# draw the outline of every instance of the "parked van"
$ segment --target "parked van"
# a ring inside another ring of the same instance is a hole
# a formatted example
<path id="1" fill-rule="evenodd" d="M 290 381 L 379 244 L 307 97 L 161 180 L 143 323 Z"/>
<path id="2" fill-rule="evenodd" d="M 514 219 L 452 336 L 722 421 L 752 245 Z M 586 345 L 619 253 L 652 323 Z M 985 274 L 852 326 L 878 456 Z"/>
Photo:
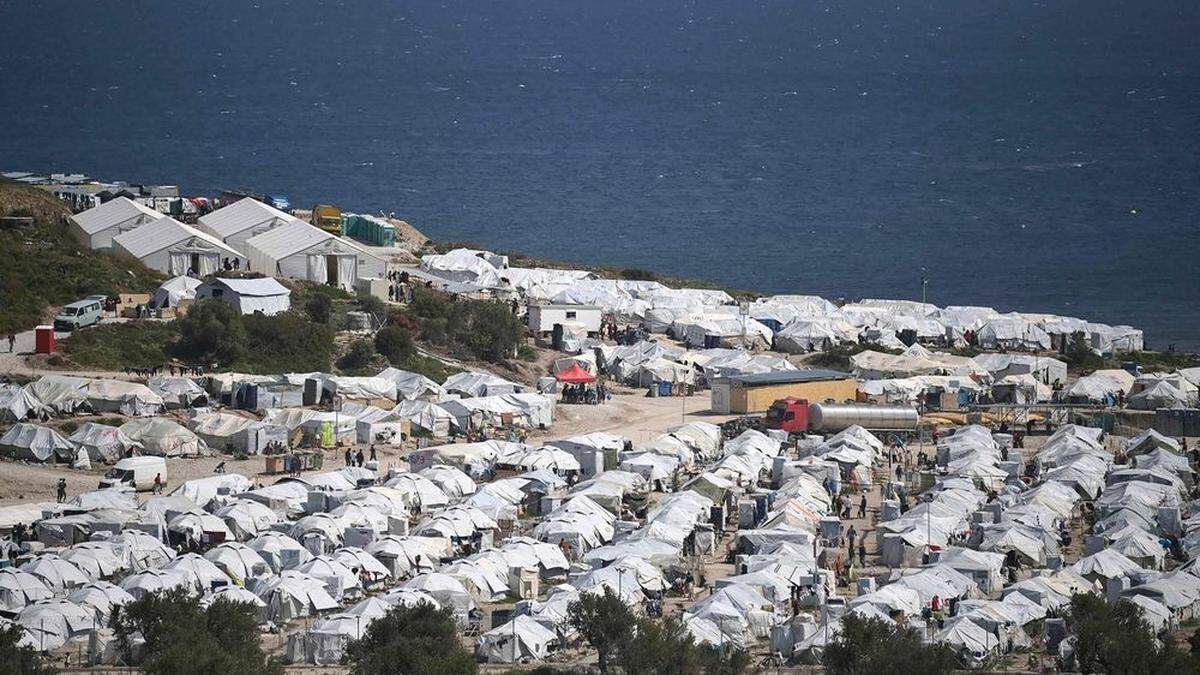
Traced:
<path id="1" fill-rule="evenodd" d="M 148 456 L 140 456 L 121 459 L 107 472 L 99 485 L 101 489 L 105 488 L 120 487 L 131 488 L 137 491 L 148 491 L 153 489 L 156 475 L 161 477 L 161 481 L 164 487 L 167 482 L 166 463 L 164 457 Z"/>
<path id="2" fill-rule="evenodd" d="M 101 300 L 95 297 L 71 303 L 63 307 L 54 319 L 54 331 L 69 331 L 99 323 L 103 314 L 103 305 Z"/>

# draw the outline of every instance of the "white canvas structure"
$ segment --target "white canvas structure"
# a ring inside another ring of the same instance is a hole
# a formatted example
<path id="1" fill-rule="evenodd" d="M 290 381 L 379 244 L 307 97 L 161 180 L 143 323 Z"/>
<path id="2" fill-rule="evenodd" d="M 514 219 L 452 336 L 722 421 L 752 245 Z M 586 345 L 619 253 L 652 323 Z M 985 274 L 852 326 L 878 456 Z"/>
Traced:
<path id="1" fill-rule="evenodd" d="M 222 269 L 224 260 L 240 259 L 244 264 L 244 256 L 208 234 L 170 218 L 162 218 L 113 238 L 114 249 L 118 252 L 139 260 L 148 267 L 173 276 L 189 274 L 202 277 L 213 274 Z"/>
<path id="2" fill-rule="evenodd" d="M 156 455 L 167 457 L 188 456 L 196 456 L 207 451 L 206 443 L 192 432 L 175 422 L 165 418 L 144 418 L 129 421 L 119 428 L 126 436 L 142 445 L 145 454 Z"/>
<path id="3" fill-rule="evenodd" d="M 50 428 L 27 423 L 19 423 L 10 428 L 0 439 L 0 450 L 14 458 L 41 462 L 52 461 L 73 461 L 77 454 L 76 448 L 71 442 L 56 431 Z"/>
<path id="4" fill-rule="evenodd" d="M 167 217 L 149 207 L 122 196 L 114 199 L 72 216 L 70 231 L 77 241 L 91 249 L 107 249 L 113 247 L 113 237 L 135 229 L 143 225 Z"/>
<path id="5" fill-rule="evenodd" d="M 182 300 L 195 300 L 196 290 L 202 283 L 200 279 L 184 275 L 175 277 L 166 281 L 156 289 L 152 297 L 151 306 L 158 308 L 177 308 Z"/>
<path id="6" fill-rule="evenodd" d="M 147 384 L 150 390 L 162 397 L 165 405 L 168 409 L 186 408 L 207 404 L 207 392 L 192 380 L 184 377 L 163 376 L 151 377 Z"/>
<path id="7" fill-rule="evenodd" d="M 1176 387 L 1165 381 L 1160 381 L 1139 392 L 1128 397 L 1128 408 L 1143 410 L 1154 410 L 1162 408 L 1187 408 L 1189 404 L 1188 397 Z"/>
<path id="8" fill-rule="evenodd" d="M 94 413 L 119 413 L 127 416 L 144 417 L 160 413 L 165 409 L 165 403 L 161 397 L 143 384 L 118 380 L 93 380 L 88 383 L 85 392 L 87 405 Z"/>
<path id="9" fill-rule="evenodd" d="M 47 409 L 30 391 L 19 385 L 6 384 L 0 386 L 0 422 L 19 422 L 43 414 Z"/>
<path id="10" fill-rule="evenodd" d="M 123 457 L 129 456 L 136 450 L 141 450 L 141 445 L 129 437 L 117 427 L 109 426 L 94 422 L 84 422 L 68 439 L 79 450 L 85 452 L 91 461 L 97 462 L 112 463 Z"/>
<path id="11" fill-rule="evenodd" d="M 403 401 L 426 400 L 435 401 L 444 395 L 444 389 L 434 381 L 420 374 L 389 367 L 379 373 L 376 377 L 392 381 L 396 386 L 396 395 L 398 399 Z"/>
<path id="12" fill-rule="evenodd" d="M 221 240 L 231 247 L 243 254 L 247 254 L 246 243 L 249 239 L 280 226 L 300 221 L 291 215 L 251 198 L 245 198 L 200 217 L 197 222 L 198 228 Z"/>
<path id="13" fill-rule="evenodd" d="M 214 278 L 200 285 L 196 291 L 196 299 L 220 299 L 234 306 L 243 315 L 258 313 L 270 316 L 290 310 L 290 290 L 273 278 L 267 277 L 254 279 L 230 278 Z"/>
<path id="14" fill-rule="evenodd" d="M 358 278 L 383 278 L 387 263 L 346 239 L 337 237 L 304 222 L 296 221 L 275 228 L 246 241 L 246 253 L 250 261 L 250 269 L 270 276 L 306 280 L 323 284 L 332 283 L 341 289 L 353 290 Z"/>
<path id="15" fill-rule="evenodd" d="M 85 391 L 90 381 L 84 378 L 62 375 L 46 375 L 26 385 L 26 390 L 49 409 L 59 414 L 69 414 L 84 406 L 86 401 L 86 395 Z"/>
<path id="16" fill-rule="evenodd" d="M 507 258 L 486 252 L 467 249 L 454 249 L 445 254 L 422 256 L 420 270 L 450 282 L 467 283 L 481 288 L 499 286 L 501 274 L 500 269 L 507 268 Z"/>
<path id="17" fill-rule="evenodd" d="M 557 634 L 532 617 L 525 615 L 518 615 L 507 623 L 497 627 L 481 636 L 476 648 L 477 656 L 483 661 L 489 663 L 515 663 L 526 659 L 541 660 L 547 657 L 557 642 Z"/>

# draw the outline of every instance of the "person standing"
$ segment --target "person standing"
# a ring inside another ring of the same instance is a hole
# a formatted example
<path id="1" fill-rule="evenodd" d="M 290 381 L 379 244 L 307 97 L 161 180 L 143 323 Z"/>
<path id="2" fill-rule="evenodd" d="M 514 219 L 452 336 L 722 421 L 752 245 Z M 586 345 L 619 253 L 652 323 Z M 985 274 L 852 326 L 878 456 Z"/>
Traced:
<path id="1" fill-rule="evenodd" d="M 161 494 L 163 485 L 162 478 L 160 473 L 156 473 L 153 486 L 153 494 Z"/>
<path id="2" fill-rule="evenodd" d="M 354 460 L 352 451 L 349 447 L 345 451 L 344 456 L 345 466 L 353 466 Z"/>
<path id="3" fill-rule="evenodd" d="M 364 466 L 365 461 L 365 457 L 363 452 L 361 448 L 357 452 L 356 460 L 357 458 L 357 466 L 361 468 Z"/>
<path id="4" fill-rule="evenodd" d="M 867 499 L 865 491 L 864 491 L 860 499 L 858 511 L 858 517 L 863 520 L 866 516 L 867 506 Z"/>
<path id="5" fill-rule="evenodd" d="M 377 460 L 377 453 L 375 444 L 371 443 L 369 451 L 369 460 L 373 462 Z"/>
<path id="6" fill-rule="evenodd" d="M 65 478 L 59 478 L 57 485 L 57 502 L 61 503 L 65 502 L 66 498 L 66 482 Z"/>
<path id="7" fill-rule="evenodd" d="M 10 333 L 8 336 L 8 347 L 9 353 L 14 353 L 15 349 L 15 343 L 16 339 L 15 334 Z"/>
<path id="8" fill-rule="evenodd" d="M 866 554 L 865 539 L 860 541 L 858 547 L 858 552 L 860 567 L 865 567 L 865 560 Z"/>

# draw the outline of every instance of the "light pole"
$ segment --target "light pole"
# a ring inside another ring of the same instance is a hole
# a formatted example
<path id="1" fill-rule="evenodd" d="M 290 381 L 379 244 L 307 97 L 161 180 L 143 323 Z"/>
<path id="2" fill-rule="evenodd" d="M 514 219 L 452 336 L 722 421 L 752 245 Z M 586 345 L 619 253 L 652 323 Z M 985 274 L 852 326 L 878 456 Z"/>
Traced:
<path id="1" fill-rule="evenodd" d="M 926 303 L 927 292 L 927 288 L 929 280 L 926 274 L 926 268 L 922 266 L 921 270 L 922 274 L 921 278 L 922 296 L 922 303 Z"/>

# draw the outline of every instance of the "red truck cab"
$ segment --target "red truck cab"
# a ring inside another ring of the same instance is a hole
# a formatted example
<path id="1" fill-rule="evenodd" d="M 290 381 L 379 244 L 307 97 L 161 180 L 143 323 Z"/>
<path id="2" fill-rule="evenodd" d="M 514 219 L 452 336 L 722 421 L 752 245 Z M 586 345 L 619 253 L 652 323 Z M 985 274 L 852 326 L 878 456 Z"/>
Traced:
<path id="1" fill-rule="evenodd" d="M 771 429 L 783 430 L 789 433 L 805 433 L 808 429 L 808 400 L 792 397 L 787 397 L 776 401 L 771 405 L 766 414 L 766 428 Z"/>

